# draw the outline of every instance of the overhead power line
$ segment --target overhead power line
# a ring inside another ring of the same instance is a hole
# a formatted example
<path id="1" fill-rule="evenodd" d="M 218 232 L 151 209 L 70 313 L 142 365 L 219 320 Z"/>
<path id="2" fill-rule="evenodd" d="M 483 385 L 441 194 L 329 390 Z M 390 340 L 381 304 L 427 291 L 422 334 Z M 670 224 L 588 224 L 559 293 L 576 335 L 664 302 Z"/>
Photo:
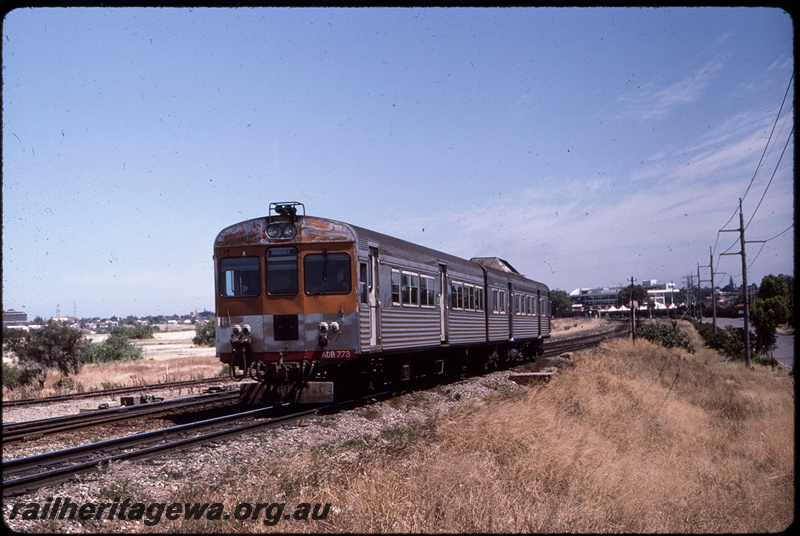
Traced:
<path id="1" fill-rule="evenodd" d="M 793 224 L 786 229 L 780 233 L 768 239 L 761 241 L 757 241 L 762 243 L 760 248 L 758 252 L 748 266 L 749 270 L 753 265 L 759 256 L 766 244 L 768 242 L 784 234 L 790 230 L 793 226 Z"/>
<path id="2" fill-rule="evenodd" d="M 788 94 L 791 87 L 794 73 L 793 71 L 782 102 L 777 115 L 773 124 L 773 126 L 763 152 L 756 168 L 753 176 L 742 198 L 744 200 L 752 185 L 761 166 L 764 157 L 770 144 L 771 139 L 779 119 Z"/>
<path id="3" fill-rule="evenodd" d="M 755 215 L 760 207 L 769 188 L 773 180 L 790 141 L 793 135 L 794 127 L 793 127 L 788 137 L 780 157 L 778 161 L 762 196 L 756 208 L 750 218 L 745 228 L 746 229 L 752 221 Z"/>
<path id="4" fill-rule="evenodd" d="M 781 105 L 774 121 L 770 134 L 766 143 L 758 164 L 744 194 L 740 200 L 740 203 L 747 195 L 755 179 L 770 145 L 771 140 L 781 115 L 784 106 L 793 82 L 794 71 L 793 71 L 786 89 Z M 731 216 L 722 227 L 724 229 L 733 219 L 741 207 L 737 207 L 733 212 Z M 716 251 L 721 231 L 718 231 L 714 246 L 712 252 L 712 256 Z M 735 246 L 735 241 L 730 247 L 726 249 L 722 256 Z M 787 140 L 787 145 L 793 133 L 794 127 Z M 770 185 L 775 174 L 774 170 L 770 181 Z M 755 211 L 748 222 L 749 224 L 755 214 Z M 781 156 L 785 153 L 786 145 Z M 768 183 L 767 189 L 770 187 Z M 764 195 L 767 193 L 765 189 Z M 762 194 L 762 202 L 764 196 Z M 757 206 L 756 211 L 759 210 Z M 760 200 L 759 207 L 761 202 Z"/>

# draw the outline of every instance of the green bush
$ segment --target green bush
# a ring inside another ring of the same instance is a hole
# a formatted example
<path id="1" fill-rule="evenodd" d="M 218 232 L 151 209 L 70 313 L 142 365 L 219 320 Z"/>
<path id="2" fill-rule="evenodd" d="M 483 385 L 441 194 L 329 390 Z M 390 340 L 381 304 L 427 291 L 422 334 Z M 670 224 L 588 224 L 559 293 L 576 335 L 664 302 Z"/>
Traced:
<path id="1" fill-rule="evenodd" d="M 127 361 L 140 359 L 143 357 L 141 349 L 132 344 L 129 338 L 117 332 L 112 332 L 106 340 L 101 343 L 96 343 L 92 345 L 92 350 L 86 362 L 97 363 L 103 363 L 117 361 Z"/>
<path id="2" fill-rule="evenodd" d="M 80 331 L 50 320 L 39 328 L 29 330 L 21 337 L 15 338 L 11 344 L 3 346 L 17 355 L 20 365 L 26 368 L 43 373 L 42 382 L 46 376 L 47 369 L 57 368 L 63 376 L 73 373 L 80 372 L 81 365 L 90 353 L 90 344 Z"/>
<path id="3" fill-rule="evenodd" d="M 716 334 L 713 333 L 713 326 L 708 323 L 695 323 L 694 325 L 699 333 L 704 339 L 709 347 L 719 350 L 728 357 L 735 360 L 744 359 L 745 355 L 744 333 L 744 329 L 731 326 L 727 326 L 723 329 L 718 328 Z"/>
<path id="4" fill-rule="evenodd" d="M 32 370 L 18 367 L 3 362 L 2 371 L 2 378 L 3 386 L 11 389 L 15 389 L 24 385 L 31 384 L 36 375 L 36 372 Z"/>
<path id="5" fill-rule="evenodd" d="M 209 321 L 203 324 L 197 324 L 195 327 L 196 335 L 192 338 L 192 342 L 197 346 L 215 346 L 216 343 L 215 338 L 215 330 L 216 324 L 215 319 L 211 318 Z"/>
<path id="6" fill-rule="evenodd" d="M 129 339 L 150 339 L 154 338 L 154 326 L 150 325 L 138 325 L 134 326 L 124 326 L 113 328 L 110 334 L 123 336 Z"/>
<path id="7" fill-rule="evenodd" d="M 660 324 L 648 324 L 636 330 L 635 334 L 637 338 L 643 338 L 669 348 L 683 348 L 692 353 L 696 351 L 690 341 L 688 336 L 676 327 Z"/>

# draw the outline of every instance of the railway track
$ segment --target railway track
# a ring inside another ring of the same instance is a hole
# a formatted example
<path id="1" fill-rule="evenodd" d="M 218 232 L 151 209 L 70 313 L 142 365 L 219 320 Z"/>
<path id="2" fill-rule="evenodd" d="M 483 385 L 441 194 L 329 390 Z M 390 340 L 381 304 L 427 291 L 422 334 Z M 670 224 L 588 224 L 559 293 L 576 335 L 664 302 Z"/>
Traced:
<path id="1" fill-rule="evenodd" d="M 396 394 L 388 391 L 386 393 L 372 394 L 359 399 L 288 413 L 288 406 L 259 408 L 205 420 L 79 446 L 3 462 L 3 496 L 14 495 L 37 489 L 45 485 L 61 482 L 95 470 L 117 461 L 151 458 L 173 450 L 191 448 L 207 443 L 263 429 L 280 426 L 322 412 L 333 412 Z M 546 346 L 544 356 L 556 356 L 567 351 L 576 351 L 596 345 L 609 338 L 622 335 L 626 328 L 622 327 L 608 332 L 550 342 Z M 234 424 L 238 421 L 249 421 L 241 424 Z M 226 394 L 239 396 L 236 392 Z"/>
<path id="2" fill-rule="evenodd" d="M 24 405 L 34 405 L 51 403 L 86 398 L 106 396 L 112 396 L 120 394 L 135 393 L 151 390 L 164 389 L 173 389 L 187 387 L 191 387 L 208 383 L 217 383 L 231 380 L 226 376 L 216 377 L 192 380 L 186 380 L 145 385 L 134 387 L 127 387 L 94 391 L 81 392 L 40 398 L 31 398 L 12 400 L 2 400 L 2 407 L 5 408 Z"/>
<path id="3" fill-rule="evenodd" d="M 81 413 L 28 421 L 4 423 L 2 427 L 2 441 L 4 445 L 41 438 L 46 435 L 144 418 L 149 418 L 181 411 L 205 409 L 238 402 L 239 391 L 226 391 L 164 401 L 160 401 L 130 406 L 124 406 Z"/>
<path id="4" fill-rule="evenodd" d="M 158 430 L 70 448 L 3 462 L 3 495 L 8 496 L 33 490 L 45 485 L 60 482 L 118 461 L 148 458 L 176 449 L 194 447 L 210 442 L 288 423 L 315 414 L 325 408 L 315 408 L 296 412 L 269 416 L 286 408 L 266 407 Z M 250 421 L 239 425 L 232 424 L 243 420 Z"/>
<path id="5" fill-rule="evenodd" d="M 608 331 L 573 338 L 554 340 L 545 343 L 544 348 L 543 357 L 551 357 L 556 356 L 563 352 L 570 351 L 576 351 L 598 345 L 601 342 L 610 338 L 619 337 L 624 335 L 628 332 L 628 327 L 627 323 L 620 323 Z"/>

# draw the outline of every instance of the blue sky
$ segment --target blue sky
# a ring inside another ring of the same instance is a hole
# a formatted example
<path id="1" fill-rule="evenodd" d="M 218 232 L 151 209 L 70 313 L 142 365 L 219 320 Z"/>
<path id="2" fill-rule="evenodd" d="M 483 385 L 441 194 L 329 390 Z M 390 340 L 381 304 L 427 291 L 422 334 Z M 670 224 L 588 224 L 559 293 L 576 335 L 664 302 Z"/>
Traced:
<path id="1" fill-rule="evenodd" d="M 772 240 L 747 245 L 748 281 L 758 283 L 764 275 L 793 272 L 793 198 L 793 23 L 786 11 L 765 8 L 253 9 L 66 8 L 13 10 L 3 20 L 3 167 L 3 306 L 48 318 L 60 311 L 81 317 L 185 313 L 214 307 L 212 244 L 218 231 L 229 224 L 266 214 L 270 201 L 303 201 L 308 214 L 342 220 L 462 256 L 502 256 L 524 274 L 557 289 L 624 284 L 630 277 L 680 283 L 708 262 L 713 247 L 717 280 L 741 282 L 741 258 L 718 254 L 738 251 L 738 234 L 717 232 L 738 227 L 737 201 L 742 196 L 747 240 Z"/>

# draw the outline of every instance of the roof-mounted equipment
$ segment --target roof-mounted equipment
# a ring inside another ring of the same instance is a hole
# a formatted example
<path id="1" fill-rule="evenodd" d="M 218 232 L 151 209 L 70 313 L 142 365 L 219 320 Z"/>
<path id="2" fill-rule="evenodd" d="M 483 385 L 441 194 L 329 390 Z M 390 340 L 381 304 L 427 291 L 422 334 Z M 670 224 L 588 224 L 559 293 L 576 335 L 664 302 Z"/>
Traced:
<path id="1" fill-rule="evenodd" d="M 305 216 L 305 208 L 303 204 L 298 202 L 285 202 L 281 203 L 270 203 L 267 227 L 265 233 L 266 237 L 271 240 L 279 239 L 284 240 L 295 238 L 298 233 L 298 229 L 295 224 L 297 217 L 297 206 L 302 207 L 302 216 Z"/>

